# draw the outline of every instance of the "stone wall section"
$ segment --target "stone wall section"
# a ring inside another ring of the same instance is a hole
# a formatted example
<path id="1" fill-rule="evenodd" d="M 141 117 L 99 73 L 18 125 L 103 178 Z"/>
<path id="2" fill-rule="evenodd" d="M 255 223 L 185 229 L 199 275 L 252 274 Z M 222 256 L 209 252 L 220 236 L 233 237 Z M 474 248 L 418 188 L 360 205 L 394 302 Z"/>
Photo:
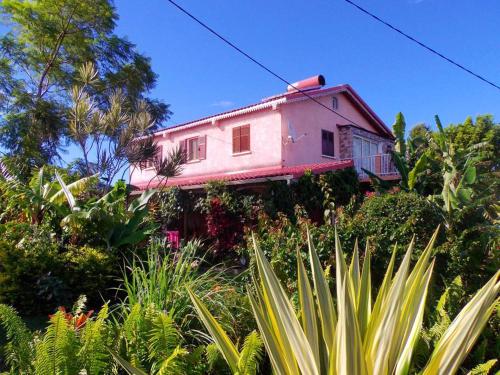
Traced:
<path id="1" fill-rule="evenodd" d="M 366 139 L 372 140 L 382 144 L 381 153 L 386 154 L 394 149 L 394 141 L 390 139 L 380 136 L 369 131 L 365 130 L 353 125 L 344 125 L 339 127 L 339 147 L 340 145 L 339 155 L 340 159 L 347 159 L 352 158 L 353 154 L 353 136 L 357 135 Z"/>

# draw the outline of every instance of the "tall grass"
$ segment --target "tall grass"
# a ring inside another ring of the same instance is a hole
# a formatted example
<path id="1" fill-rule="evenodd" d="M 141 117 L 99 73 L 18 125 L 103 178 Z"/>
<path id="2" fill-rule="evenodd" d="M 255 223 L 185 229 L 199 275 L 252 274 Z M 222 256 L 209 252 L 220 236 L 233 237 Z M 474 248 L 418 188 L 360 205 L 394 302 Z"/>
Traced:
<path id="1" fill-rule="evenodd" d="M 242 301 L 243 296 L 239 295 L 233 281 L 224 272 L 214 267 L 204 268 L 205 264 L 204 259 L 197 256 L 202 245 L 198 240 L 190 241 L 177 251 L 172 250 L 163 240 L 153 240 L 143 259 L 136 254 L 123 271 L 121 289 L 126 295 L 121 304 L 122 308 L 128 310 L 137 303 L 143 306 L 155 305 L 156 307 L 169 313 L 185 338 L 192 337 L 200 338 L 201 332 L 187 289 L 194 291 L 215 313 L 223 326 L 234 336 L 239 315 L 247 304 Z"/>

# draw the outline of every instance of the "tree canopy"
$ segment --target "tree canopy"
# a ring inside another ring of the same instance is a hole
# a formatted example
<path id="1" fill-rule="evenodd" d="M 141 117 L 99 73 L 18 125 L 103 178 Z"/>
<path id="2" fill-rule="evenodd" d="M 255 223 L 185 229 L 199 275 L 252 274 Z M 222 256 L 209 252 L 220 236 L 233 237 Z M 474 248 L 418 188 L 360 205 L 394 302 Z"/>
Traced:
<path id="1" fill-rule="evenodd" d="M 159 126 L 170 114 L 168 105 L 159 100 L 149 97 L 149 92 L 156 85 L 157 76 L 152 70 L 149 58 L 138 52 L 134 44 L 114 33 L 118 16 L 112 0 L 3 0 L 0 6 L 0 14 L 11 29 L 0 38 L 0 144 L 10 156 L 26 168 L 26 176 L 33 167 L 57 160 L 62 147 L 68 143 L 69 115 L 71 89 L 78 77 L 78 68 L 90 61 L 98 68 L 100 86 L 94 88 L 94 96 L 103 99 L 97 102 L 104 111 L 110 103 L 104 99 L 113 91 L 120 90 L 125 98 L 125 105 L 132 107 L 139 99 L 144 101 L 153 115 L 155 126 Z"/>

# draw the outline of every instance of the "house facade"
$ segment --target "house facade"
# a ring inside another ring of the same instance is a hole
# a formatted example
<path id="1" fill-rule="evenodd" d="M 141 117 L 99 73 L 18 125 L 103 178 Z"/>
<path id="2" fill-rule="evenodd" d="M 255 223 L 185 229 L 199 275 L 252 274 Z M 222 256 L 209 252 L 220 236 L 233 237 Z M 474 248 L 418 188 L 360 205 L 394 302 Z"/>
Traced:
<path id="1" fill-rule="evenodd" d="M 284 93 L 267 98 L 258 103 L 164 129 L 153 134 L 161 152 L 157 157 L 162 158 L 177 147 L 184 149 L 187 159 L 180 176 L 168 180 L 165 185 L 176 185 L 188 188 L 196 188 L 211 180 L 225 180 L 229 184 L 248 184 L 273 179 L 291 180 L 299 177 L 307 170 L 317 173 L 354 166 L 358 171 L 360 178 L 365 178 L 363 168 L 383 176 L 393 175 L 394 171 L 389 154 L 394 144 L 394 136 L 383 122 L 348 84 L 325 88 L 323 76 L 316 76 L 294 84 Z M 141 190 L 158 184 L 153 165 L 130 166 L 130 183 Z"/>

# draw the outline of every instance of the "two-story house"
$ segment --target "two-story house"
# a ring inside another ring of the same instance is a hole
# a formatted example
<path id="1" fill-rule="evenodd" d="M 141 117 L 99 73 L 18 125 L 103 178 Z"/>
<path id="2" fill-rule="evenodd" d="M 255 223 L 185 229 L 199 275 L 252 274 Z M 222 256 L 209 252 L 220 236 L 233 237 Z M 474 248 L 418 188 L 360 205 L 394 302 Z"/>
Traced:
<path id="1" fill-rule="evenodd" d="M 316 76 L 289 86 L 286 92 L 264 99 L 258 103 L 167 128 L 157 132 L 154 136 L 162 151 L 158 158 L 179 146 L 185 150 L 187 158 L 180 176 L 168 180 L 166 186 L 179 186 L 189 189 L 199 188 L 209 180 L 222 180 L 229 184 L 254 184 L 272 180 L 292 180 L 298 178 L 307 170 L 318 173 L 354 166 L 362 179 L 367 177 L 361 168 L 372 171 L 380 175 L 394 175 L 394 170 L 388 152 L 393 148 L 394 138 L 391 132 L 383 122 L 353 89 L 347 84 L 324 88 L 325 81 L 323 76 Z M 130 183 L 142 190 L 156 185 L 154 167 L 146 166 L 130 168 Z"/>

